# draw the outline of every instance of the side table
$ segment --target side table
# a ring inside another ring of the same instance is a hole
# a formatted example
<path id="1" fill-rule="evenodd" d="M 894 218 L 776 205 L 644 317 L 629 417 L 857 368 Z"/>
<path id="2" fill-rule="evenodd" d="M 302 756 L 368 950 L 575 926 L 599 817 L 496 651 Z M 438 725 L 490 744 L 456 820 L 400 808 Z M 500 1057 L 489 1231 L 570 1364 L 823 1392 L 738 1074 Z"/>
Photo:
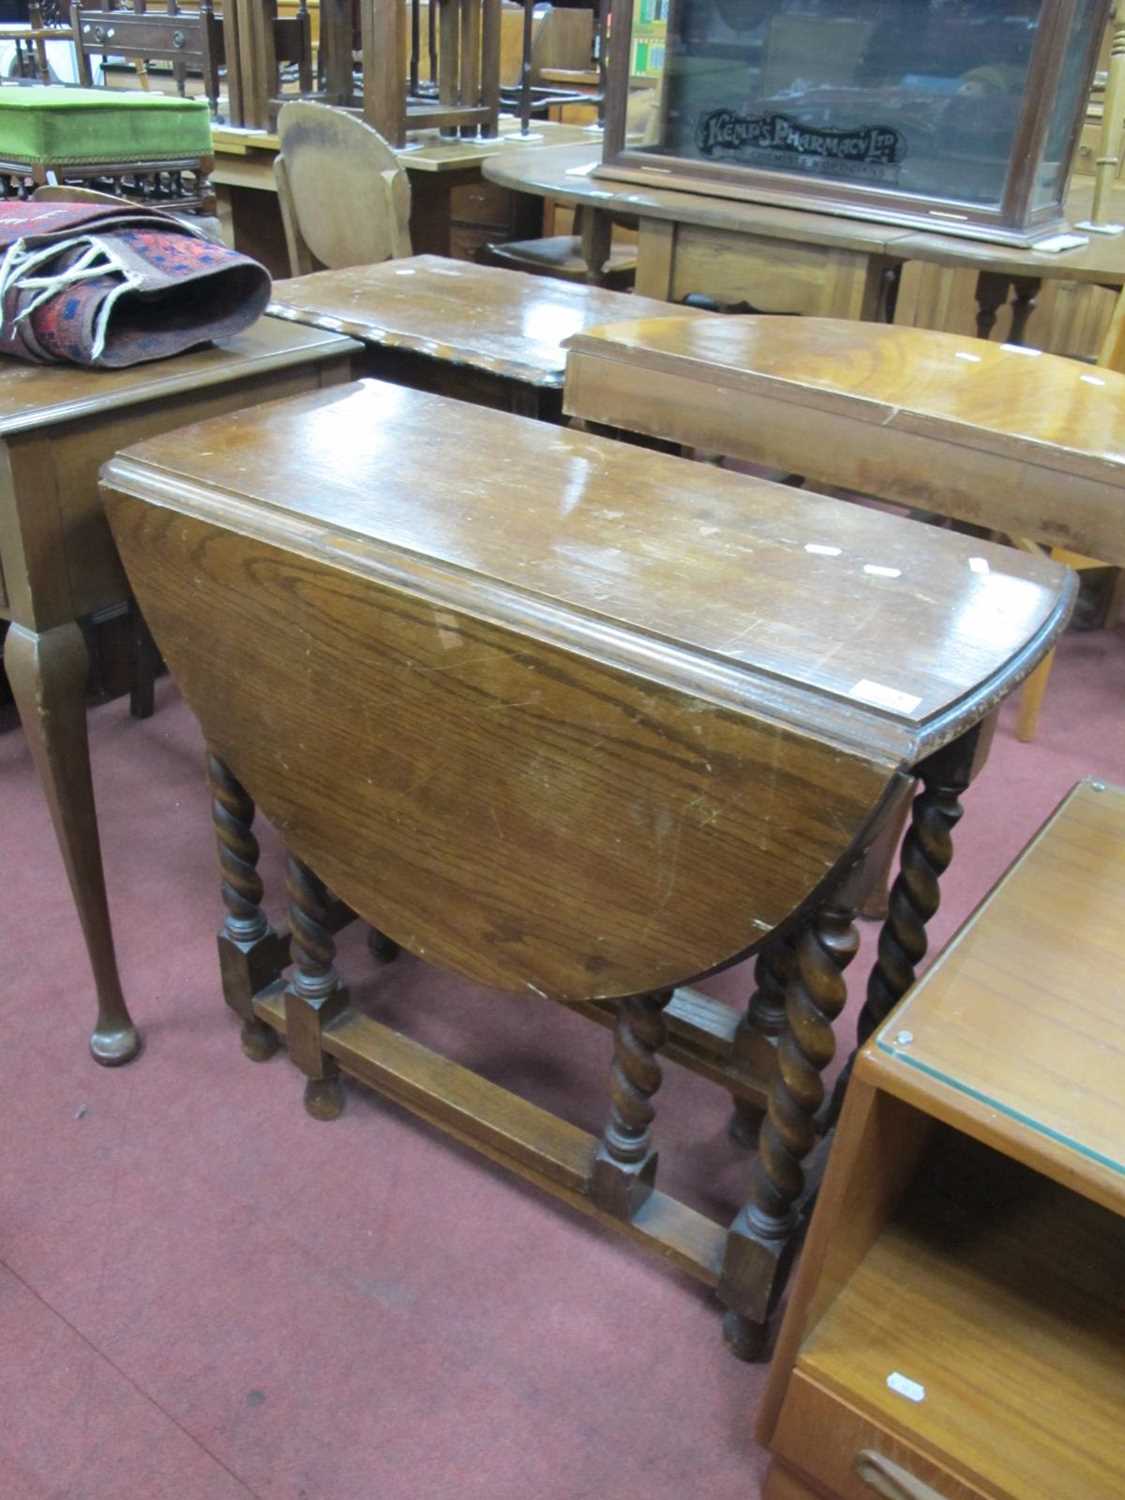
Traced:
<path id="1" fill-rule="evenodd" d="M 769 1500 L 873 1500 L 1114 1500 L 1125 1492 L 1125 1306 L 1120 1285 L 1125 1253 L 1125 1051 L 1119 1026 L 1125 994 L 1125 791 L 1087 780 L 1076 787 L 913 991 L 860 1053 L 781 1334 L 758 1426 L 776 1458 L 764 1491 Z"/>
<path id="2" fill-rule="evenodd" d="M 88 652 L 77 620 L 130 597 L 97 493 L 98 467 L 121 446 L 206 418 L 348 379 L 354 345 L 342 336 L 264 318 L 237 338 L 172 359 L 113 372 L 0 361 L 0 618 L 10 621 L 3 656 L 17 709 L 43 783 L 94 974 L 99 1012 L 90 1047 L 96 1060 L 109 1066 L 129 1061 L 139 1049 L 139 1039 L 123 998 L 110 926 L 89 761 L 85 703 Z"/>

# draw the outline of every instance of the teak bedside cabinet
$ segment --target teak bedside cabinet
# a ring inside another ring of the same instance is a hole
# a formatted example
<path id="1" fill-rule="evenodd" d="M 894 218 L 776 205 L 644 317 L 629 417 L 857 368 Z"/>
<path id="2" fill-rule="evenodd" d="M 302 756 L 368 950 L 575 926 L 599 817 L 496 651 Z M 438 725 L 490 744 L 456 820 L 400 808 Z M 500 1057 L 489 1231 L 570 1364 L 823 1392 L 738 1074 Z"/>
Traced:
<path id="1" fill-rule="evenodd" d="M 1075 788 L 912 992 L 859 1055 L 782 1329 L 758 1431 L 776 1456 L 764 1494 L 772 1500 L 1119 1500 L 1125 1493 L 1125 1048 L 1125 790 L 1086 780 Z"/>
<path id="2" fill-rule="evenodd" d="M 97 1061 L 116 1065 L 134 1057 L 140 1041 L 123 998 L 110 926 L 89 761 L 85 701 L 88 655 L 78 619 L 129 598 L 128 587 L 96 493 L 98 467 L 122 446 L 190 422 L 348 379 L 354 343 L 337 335 L 262 319 L 238 337 L 166 360 L 110 372 L 0 360 L 0 618 L 10 621 L 3 657 L 16 704 L 46 795 L 94 974 L 99 1014 L 90 1047 Z"/>
<path id="3" fill-rule="evenodd" d="M 1050 646 L 1069 613 L 1076 579 L 1057 564 L 819 496 L 793 503 L 784 487 L 405 387 L 368 380 L 167 435 L 117 455 L 103 471 L 102 492 L 132 585 L 208 742 L 227 919 L 220 942 L 224 990 L 252 1056 L 266 1057 L 283 1035 L 317 1116 L 339 1112 L 341 1070 L 373 1086 L 714 1287 L 756 1352 L 789 1264 L 847 965 L 859 944 L 852 918 L 863 857 L 890 808 L 918 775 L 909 890 L 894 903 L 895 932 L 922 949 L 962 792 L 985 757 L 995 707 Z M 600 1139 L 550 1115 L 351 1008 L 334 966 L 334 932 L 355 914 L 425 961 L 538 1004 L 548 998 L 609 1019 L 616 1029 L 609 1123 Z M 684 985 L 761 948 L 759 993 L 744 1028 L 729 1007 L 745 1095 L 769 1110 L 745 1208 L 728 1228 L 656 1190 L 652 1127 L 662 1048 Z M 289 930 L 268 925 L 252 826 L 257 801 L 291 852 Z M 911 978 L 893 933 L 880 972 L 891 1004 Z"/>

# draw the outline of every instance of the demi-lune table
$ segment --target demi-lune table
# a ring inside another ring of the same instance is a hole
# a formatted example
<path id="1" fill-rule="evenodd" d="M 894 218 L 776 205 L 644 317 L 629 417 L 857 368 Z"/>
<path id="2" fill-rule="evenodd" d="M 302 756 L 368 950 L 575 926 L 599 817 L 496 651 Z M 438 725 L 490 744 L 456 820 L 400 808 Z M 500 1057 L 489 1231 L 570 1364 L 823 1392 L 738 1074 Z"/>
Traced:
<path id="1" fill-rule="evenodd" d="M 1070 611 L 1076 578 L 1059 564 L 831 500 L 666 455 L 400 386 L 364 381 L 185 429 L 119 453 L 103 471 L 102 493 L 133 588 L 208 743 L 226 919 L 219 943 L 225 992 L 251 1056 L 265 1058 L 283 1035 L 315 1115 L 339 1113 L 341 1071 L 362 1080 L 717 1289 L 744 1352 L 758 1351 L 794 1248 L 846 966 L 859 946 L 853 919 L 864 855 L 906 785 L 920 777 L 892 935 L 880 949 L 879 972 L 888 1006 L 912 980 L 965 788 L 985 756 L 996 705 L 1049 648 Z M 438 1056 L 352 1007 L 335 968 L 333 932 L 355 914 L 423 960 L 528 1000 L 613 1008 L 615 1032 L 608 1124 L 599 1140 Z M 758 952 L 758 988 L 746 1020 L 757 1097 L 768 1109 L 746 1206 L 727 1227 L 658 1192 L 652 1128 L 667 1014 L 682 986 Z M 290 850 L 290 926 L 279 933 L 265 919 L 252 824 L 257 803 Z"/>

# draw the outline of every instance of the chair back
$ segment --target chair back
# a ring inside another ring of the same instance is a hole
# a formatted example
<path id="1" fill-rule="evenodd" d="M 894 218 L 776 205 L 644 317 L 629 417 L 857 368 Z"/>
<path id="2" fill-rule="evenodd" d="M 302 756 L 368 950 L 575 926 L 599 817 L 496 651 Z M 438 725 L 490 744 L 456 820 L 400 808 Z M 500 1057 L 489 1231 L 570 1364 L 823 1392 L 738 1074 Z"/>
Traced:
<path id="1" fill-rule="evenodd" d="M 159 0 L 153 9 L 146 0 L 134 0 L 127 10 L 113 0 L 105 0 L 96 8 L 88 8 L 78 0 L 71 0 L 71 18 L 75 41 L 76 62 L 81 83 L 91 87 L 93 80 L 89 60 L 91 56 L 115 56 L 146 63 L 153 60 L 171 61 L 179 95 L 186 96 L 186 77 L 189 67 L 200 72 L 212 114 L 218 113 L 219 67 L 225 61 L 222 25 L 214 13 L 212 0 L 201 0 L 197 9 L 183 9 L 177 0 Z"/>
<path id="2" fill-rule="evenodd" d="M 302 275 L 321 268 L 338 269 L 411 255 L 409 228 L 410 190 L 408 177 L 391 147 L 374 129 L 347 111 L 318 103 L 295 101 L 283 105 L 278 117 L 279 152 L 273 164 L 293 276 Z"/>

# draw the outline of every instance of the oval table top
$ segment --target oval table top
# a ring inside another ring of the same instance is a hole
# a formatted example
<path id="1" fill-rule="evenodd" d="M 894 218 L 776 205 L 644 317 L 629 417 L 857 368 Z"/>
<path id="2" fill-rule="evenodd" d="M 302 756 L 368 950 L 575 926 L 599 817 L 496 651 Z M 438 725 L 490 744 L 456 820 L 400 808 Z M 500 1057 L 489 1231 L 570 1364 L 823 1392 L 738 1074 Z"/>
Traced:
<path id="1" fill-rule="evenodd" d="M 670 988 L 736 961 L 828 888 L 868 844 L 907 766 L 983 718 L 1048 649 L 1070 610 L 1076 578 L 1059 564 L 674 457 L 386 383 L 364 381 L 199 424 L 120 453 L 103 471 L 103 495 L 122 556 L 147 620 L 209 742 L 297 853 L 348 906 L 408 949 L 478 982 L 577 1002 Z"/>

